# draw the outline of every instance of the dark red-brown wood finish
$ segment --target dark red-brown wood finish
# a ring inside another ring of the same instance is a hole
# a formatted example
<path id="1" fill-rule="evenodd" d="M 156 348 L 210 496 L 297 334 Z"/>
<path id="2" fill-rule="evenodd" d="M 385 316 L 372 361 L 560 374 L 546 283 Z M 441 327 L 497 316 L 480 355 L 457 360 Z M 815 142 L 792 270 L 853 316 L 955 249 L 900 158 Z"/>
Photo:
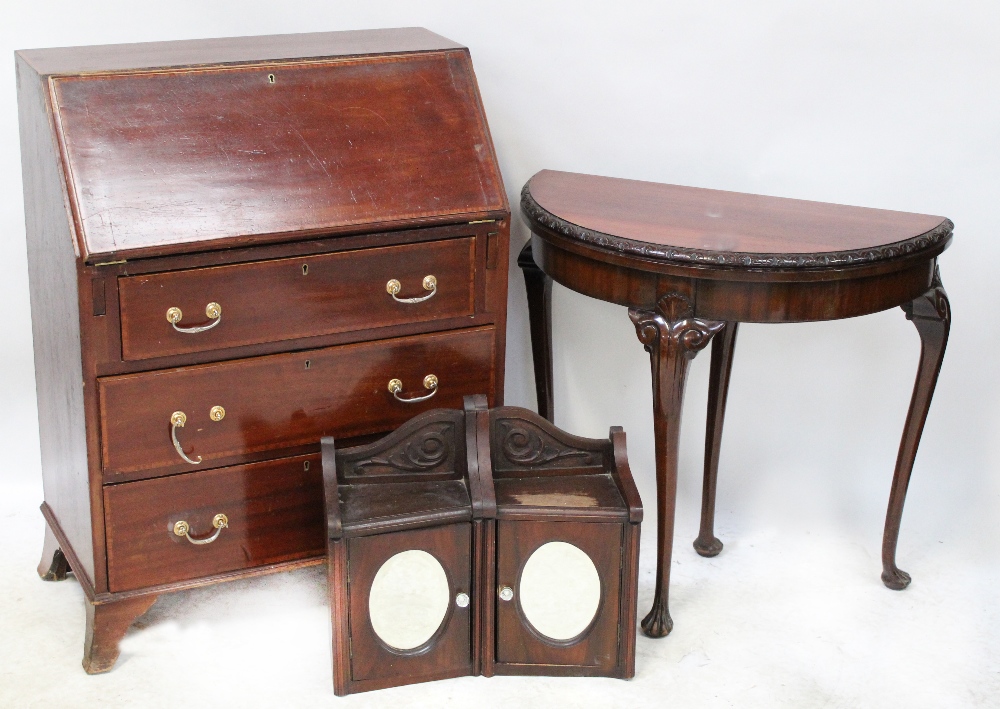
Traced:
<path id="1" fill-rule="evenodd" d="M 629 680 L 635 674 L 635 654 L 639 537 L 643 508 L 627 459 L 624 430 L 612 426 L 608 439 L 588 439 L 568 434 L 534 413 L 517 407 L 498 407 L 489 412 L 489 455 L 496 498 L 496 588 L 518 589 L 510 601 L 495 595 L 495 642 L 484 662 L 497 675 L 610 676 Z M 580 635 L 561 643 L 545 636 L 534 627 L 520 603 L 519 578 L 533 552 L 547 542 L 564 542 L 577 547 L 590 557 L 598 571 L 602 588 L 601 599 L 591 623 Z"/>
<path id="2" fill-rule="evenodd" d="M 71 570 L 90 601 L 84 665 L 90 673 L 111 669 L 124 629 L 159 593 L 322 562 L 324 555 L 317 443 L 323 434 L 360 442 L 381 435 L 430 406 L 458 406 L 465 394 L 484 392 L 492 405 L 503 401 L 509 211 L 468 50 L 425 29 L 401 29 L 21 51 L 16 54 L 26 219 L 47 535 L 39 574 L 58 580 Z M 180 520 L 188 524 L 187 538 L 173 529 Z"/>
<path id="3" fill-rule="evenodd" d="M 125 277 L 119 281 L 123 359 L 144 359 L 379 328 L 428 320 L 469 317 L 475 314 L 476 277 L 475 237 L 462 238 L 257 262 Z M 166 318 L 161 304 L 168 301 L 181 311 L 179 326 L 205 326 L 213 323 L 204 313 L 210 302 L 219 303 L 226 328 L 214 326 L 196 340 L 176 330 Z M 388 281 L 400 281 L 400 298 L 427 296 L 421 282 L 431 274 L 435 277 L 434 296 L 416 312 L 412 305 L 394 300 L 385 288 Z M 247 282 L 256 284 L 253 292 L 246 291 Z"/>
<path id="4" fill-rule="evenodd" d="M 466 396 L 463 410 L 433 410 L 417 416 L 380 441 L 339 451 L 332 437 L 321 441 L 326 505 L 335 691 L 339 695 L 469 674 L 496 674 L 633 677 L 641 502 L 628 465 L 623 430 L 614 427 L 608 440 L 591 440 L 568 435 L 530 411 L 511 407 L 488 409 L 486 396 Z M 555 541 L 572 544 L 592 559 L 600 579 L 601 597 L 592 621 L 578 636 L 556 642 L 536 630 L 521 607 L 519 579 L 527 561 L 543 544 Z M 438 560 L 446 574 L 453 603 L 424 644 L 406 651 L 391 648 L 374 630 L 369 601 L 374 579 L 388 559 L 407 550 L 422 550 Z"/>
<path id="5" fill-rule="evenodd" d="M 340 695 L 480 673 L 481 669 L 481 586 L 487 565 L 481 526 L 493 497 L 491 480 L 484 485 L 478 464 L 477 415 L 487 410 L 486 396 L 467 396 L 462 410 L 436 409 L 413 418 L 384 439 L 366 445 L 338 450 L 334 437 L 322 439 L 323 474 L 330 581 L 331 617 L 333 631 L 334 691 Z M 413 549 L 430 554 L 441 566 L 447 581 L 450 600 L 464 595 L 464 603 L 450 602 L 436 630 L 420 646 L 402 651 L 387 644 L 375 629 L 369 610 L 371 589 L 378 572 L 391 557 Z"/>
<path id="6" fill-rule="evenodd" d="M 356 230 L 357 225 L 454 221 L 455 216 L 505 211 L 505 199 L 467 50 L 446 48 L 440 51 L 364 53 L 362 57 L 340 57 L 327 62 L 307 57 L 292 61 L 262 61 L 220 66 L 171 67 L 170 71 L 116 72 L 52 76 L 49 84 L 66 172 L 69 199 L 85 259 L 183 251 L 186 244 L 211 240 L 223 245 Z"/>
<path id="7" fill-rule="evenodd" d="M 796 322 L 848 318 L 901 306 L 921 334 L 922 356 L 894 476 L 883 542 L 883 580 L 888 588 L 904 589 L 911 578 L 896 567 L 895 552 L 905 492 L 947 341 L 951 311 L 937 271 L 937 256 L 951 243 L 953 223 L 940 217 L 550 171 L 536 174 L 522 190 L 521 209 L 533 235 L 518 258 L 528 286 L 535 368 L 540 410 L 552 421 L 550 280 L 592 297 L 627 306 L 639 339 L 651 356 L 658 501 L 658 565 L 653 608 L 641 624 L 646 635 L 662 637 L 672 630 L 668 599 L 676 492 L 680 419 L 688 362 L 713 341 L 701 527 L 694 545 L 700 555 L 715 556 L 723 547 L 714 534 L 714 507 L 722 429 L 738 324 L 742 322 Z"/>

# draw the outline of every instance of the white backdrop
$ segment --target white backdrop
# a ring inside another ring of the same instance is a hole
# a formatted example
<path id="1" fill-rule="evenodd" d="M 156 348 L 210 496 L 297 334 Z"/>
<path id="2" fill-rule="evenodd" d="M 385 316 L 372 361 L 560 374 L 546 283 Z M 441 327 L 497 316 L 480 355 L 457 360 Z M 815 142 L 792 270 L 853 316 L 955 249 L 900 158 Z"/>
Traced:
<path id="1" fill-rule="evenodd" d="M 0 73 L 0 236 L 7 265 L 0 280 L 2 416 L 0 482 L 38 504 L 40 481 L 12 50 L 20 48 L 413 25 L 424 26 L 470 47 L 513 210 L 506 401 L 535 407 L 523 283 L 513 260 L 528 234 L 517 212 L 519 189 L 534 172 L 547 168 L 943 215 L 956 222 L 955 242 L 940 260 L 953 311 L 951 339 L 911 483 L 899 548 L 900 566 L 914 574 L 914 587 L 945 583 L 964 571 L 996 581 L 1000 552 L 1000 458 L 995 438 L 1000 420 L 996 355 L 1000 333 L 994 313 L 1000 235 L 1000 4 L 988 0 L 796 2 L 792 0 L 689 2 L 354 2 L 177 0 L 167 3 L 49 1 L 5 3 L 0 42 L 9 69 Z M 840 551 L 859 562 L 836 569 L 831 579 L 857 573 L 878 584 L 880 539 L 893 465 L 917 363 L 920 340 L 900 310 L 848 321 L 786 326 L 745 325 L 737 344 L 719 482 L 718 533 L 728 547 L 711 565 L 721 571 L 754 534 L 761 565 L 808 536 L 843 542 Z M 654 495 L 649 364 L 624 309 L 555 287 L 556 424 L 581 435 L 603 436 L 611 424 L 626 427 L 632 464 L 648 512 L 643 574 L 651 574 Z M 696 533 L 708 363 L 707 351 L 693 363 L 685 410 L 678 505 L 677 563 L 697 565 L 690 543 Z M 1000 692 L 997 592 L 985 581 L 968 592 L 960 640 L 955 664 Z M 774 566 L 774 586 L 797 585 L 808 596 L 817 561 L 806 544 Z M 964 692 L 964 705 L 984 687 L 959 678 L 940 687 Z M 805 693 L 788 700 L 804 707 Z"/>

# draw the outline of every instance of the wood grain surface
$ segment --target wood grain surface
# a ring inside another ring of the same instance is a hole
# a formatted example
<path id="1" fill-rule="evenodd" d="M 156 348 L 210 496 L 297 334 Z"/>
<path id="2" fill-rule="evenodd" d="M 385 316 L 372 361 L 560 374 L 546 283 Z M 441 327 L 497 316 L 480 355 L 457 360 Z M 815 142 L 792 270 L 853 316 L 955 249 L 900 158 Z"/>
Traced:
<path id="1" fill-rule="evenodd" d="M 403 52 L 419 52 L 464 48 L 459 44 L 421 27 L 394 28 L 201 39 L 19 50 L 16 54 L 39 74 L 71 74 L 100 71 L 118 71 L 198 65 L 237 64 L 265 60 L 349 56 Z"/>
<path id="2" fill-rule="evenodd" d="M 78 275 L 73 234 L 67 221 L 58 150 L 52 136 L 46 101 L 46 84 L 19 58 L 17 62 L 18 101 L 27 254 L 40 450 L 45 500 L 58 519 L 80 562 L 73 571 L 97 586 L 102 579 L 103 529 L 99 492 L 94 495 L 87 476 L 86 389 L 83 362 L 87 334 L 81 323 L 80 301 L 88 299 L 91 292 L 90 283 Z"/>
<path id="3" fill-rule="evenodd" d="M 109 585 L 112 593 L 323 554 L 326 545 L 321 466 L 318 454 L 106 486 L 104 495 L 108 526 Z M 182 519 L 190 524 L 190 536 L 203 539 L 216 531 L 211 522 L 218 512 L 227 515 L 229 524 L 211 544 L 195 545 L 173 533 L 174 524 Z"/>
<path id="4" fill-rule="evenodd" d="M 398 222 L 460 220 L 461 216 L 505 209 L 506 201 L 468 55 L 462 49 L 450 51 L 318 62 L 271 62 L 252 68 L 203 68 L 127 74 L 97 74 L 53 79 L 52 90 L 71 201 L 85 254 L 126 257 L 154 247 L 166 253 L 190 243 L 214 240 L 230 243 L 262 236 L 366 229 Z"/>
<path id="5" fill-rule="evenodd" d="M 561 665 L 610 673 L 614 672 L 618 663 L 620 569 L 622 561 L 623 525 L 577 522 L 569 514 L 564 522 L 498 521 L 497 542 L 497 587 L 508 586 L 515 590 L 513 601 L 497 601 L 496 621 L 497 625 L 497 674 L 507 674 L 501 665 Z M 540 546 L 553 541 L 560 541 L 574 545 L 590 557 L 598 571 L 601 581 L 601 599 L 593 621 L 578 639 L 562 643 L 546 639 L 533 629 L 520 607 L 520 575 L 525 563 Z"/>
<path id="6" fill-rule="evenodd" d="M 136 276 L 119 279 L 123 359 L 132 360 L 309 337 L 472 315 L 475 308 L 475 246 L 473 237 L 440 241 Z M 212 323 L 204 311 L 211 301 L 222 306 L 222 320 L 210 330 L 194 334 L 177 331 L 166 318 L 167 309 L 178 306 L 184 315 L 177 327 L 205 326 Z M 438 286 L 429 299 L 419 303 L 399 303 L 385 289 L 390 278 L 401 282 L 400 299 L 429 296 L 421 283 L 428 274 L 436 277 Z"/>
<path id="7" fill-rule="evenodd" d="M 509 212 L 468 49 L 424 29 L 406 28 L 17 51 L 16 56 L 21 145 L 46 521 L 88 598 L 106 610 L 90 613 L 86 668 L 93 672 L 109 670 L 132 614 L 121 601 L 317 563 L 323 550 L 304 540 L 297 556 L 247 554 L 236 568 L 170 564 L 161 572 L 144 550 L 130 558 L 121 545 L 142 522 L 104 505 L 129 491 L 158 490 L 139 481 L 191 482 L 234 475 L 235 467 L 317 452 L 319 436 L 329 433 L 361 443 L 434 406 L 459 406 L 464 394 L 485 393 L 491 403 L 503 402 Z M 205 325 L 208 302 L 222 305 L 220 326 L 195 336 L 173 331 L 163 308 L 182 308 L 181 327 Z M 441 382 L 433 400 L 412 405 L 394 400 L 387 388 L 388 378 L 403 379 L 402 397 L 424 396 L 423 377 L 433 372 Z M 398 279 L 402 298 L 424 295 L 423 276 L 438 277 L 438 292 L 426 302 L 404 307 L 385 293 L 385 280 Z M 172 447 L 168 415 L 189 409 L 179 444 L 202 463 L 192 467 Z M 64 574 L 49 539 L 43 573 Z M 107 545 L 114 534 L 116 541 L 116 581 L 109 585 Z M 135 499 L 136 515 L 161 501 Z M 221 421 L 208 418 L 211 406 L 227 407 Z M 238 481 L 224 493 L 237 501 Z"/>
<path id="8" fill-rule="evenodd" d="M 391 430 L 416 414 L 437 406 L 460 406 L 466 392 L 489 391 L 492 378 L 493 328 L 481 328 L 284 354 L 99 379 L 105 477 L 113 483 L 116 474 L 143 471 L 157 475 L 198 469 L 180 458 L 172 445 L 170 418 L 174 411 L 184 411 L 188 419 L 177 435 L 187 455 L 203 457 L 202 468 L 246 461 L 245 455 L 317 444 L 322 436 L 333 435 L 342 438 Z M 409 398 L 429 394 L 421 382 L 430 373 L 439 378 L 437 394 L 425 402 L 407 404 L 396 400 L 386 386 L 395 377 L 403 382 L 402 396 Z M 227 414 L 216 422 L 208 415 L 213 406 L 222 406 Z"/>
<path id="9" fill-rule="evenodd" d="M 806 254 L 864 250 L 904 241 L 928 233 L 947 221 L 944 217 L 630 180 L 545 170 L 536 174 L 526 186 L 532 198 L 545 210 L 572 224 L 614 237 L 656 245 L 714 252 L 764 254 Z"/>
<path id="10" fill-rule="evenodd" d="M 356 683 L 353 692 L 471 674 L 472 666 L 471 643 L 472 607 L 459 608 L 453 600 L 459 591 L 470 595 L 472 588 L 472 524 L 464 523 L 398 533 L 357 538 L 348 540 L 348 561 L 350 578 L 351 678 Z M 448 579 L 449 593 L 448 609 L 437 631 L 425 644 L 411 651 L 393 651 L 379 639 L 371 624 L 369 612 L 369 593 L 376 574 L 385 562 L 397 553 L 412 549 L 422 550 L 432 555 L 442 566 Z"/>
<path id="11" fill-rule="evenodd" d="M 657 491 L 657 574 L 652 608 L 641 623 L 646 636 L 663 638 L 674 628 L 668 604 L 678 475 L 680 423 L 689 361 L 713 340 L 701 529 L 694 548 L 705 557 L 719 554 L 723 543 L 714 536 L 714 510 L 721 434 L 737 327 L 742 322 L 800 322 L 854 317 L 901 306 L 921 334 L 921 360 L 897 460 L 883 540 L 883 584 L 896 591 L 907 587 L 911 577 L 897 567 L 895 558 L 902 508 L 916 450 L 942 361 L 950 327 L 951 309 L 938 272 L 937 258 L 952 242 L 954 223 L 943 217 L 861 208 L 543 170 L 522 188 L 521 210 L 533 236 L 518 258 L 528 286 L 535 372 L 546 380 L 537 386 L 539 409 L 551 418 L 551 302 L 544 294 L 554 280 L 585 295 L 627 306 L 639 340 L 651 357 Z M 627 673 L 634 659 L 622 656 L 622 671 Z"/>

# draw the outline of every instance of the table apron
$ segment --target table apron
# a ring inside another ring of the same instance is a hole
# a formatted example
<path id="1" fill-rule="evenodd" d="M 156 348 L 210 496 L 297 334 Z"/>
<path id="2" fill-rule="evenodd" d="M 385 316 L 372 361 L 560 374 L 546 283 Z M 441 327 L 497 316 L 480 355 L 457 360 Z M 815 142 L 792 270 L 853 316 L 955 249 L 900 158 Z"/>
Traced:
<path id="1" fill-rule="evenodd" d="M 936 253 L 928 254 L 926 259 L 908 259 L 895 271 L 852 275 L 844 271 L 844 278 L 820 280 L 803 270 L 801 280 L 788 280 L 787 272 L 774 281 L 738 279 L 738 271 L 734 272 L 734 280 L 721 279 L 719 270 L 712 271 L 711 277 L 700 277 L 693 268 L 690 275 L 669 274 L 628 267 L 620 257 L 616 263 L 590 258 L 574 249 L 570 251 L 535 233 L 532 240 L 533 256 L 539 267 L 555 281 L 582 294 L 628 307 L 652 309 L 661 297 L 672 292 L 681 294 L 693 303 L 696 317 L 719 321 L 769 323 L 833 320 L 869 314 L 903 305 L 930 289 L 936 263 Z"/>

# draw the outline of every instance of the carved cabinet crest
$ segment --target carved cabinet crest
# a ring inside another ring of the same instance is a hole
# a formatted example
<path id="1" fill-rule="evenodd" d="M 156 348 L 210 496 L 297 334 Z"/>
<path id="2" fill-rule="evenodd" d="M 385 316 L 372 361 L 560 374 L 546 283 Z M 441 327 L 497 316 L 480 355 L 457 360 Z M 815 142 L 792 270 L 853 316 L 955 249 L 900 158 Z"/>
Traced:
<path id="1" fill-rule="evenodd" d="M 465 675 L 526 674 L 631 677 L 634 673 L 637 569 L 641 504 L 629 470 L 622 429 L 613 429 L 608 440 L 571 437 L 528 410 L 506 407 L 487 410 L 485 396 L 466 397 L 464 410 L 436 410 L 422 414 L 377 443 L 338 451 L 332 438 L 322 439 L 323 471 L 326 497 L 335 690 L 338 695 Z"/>

